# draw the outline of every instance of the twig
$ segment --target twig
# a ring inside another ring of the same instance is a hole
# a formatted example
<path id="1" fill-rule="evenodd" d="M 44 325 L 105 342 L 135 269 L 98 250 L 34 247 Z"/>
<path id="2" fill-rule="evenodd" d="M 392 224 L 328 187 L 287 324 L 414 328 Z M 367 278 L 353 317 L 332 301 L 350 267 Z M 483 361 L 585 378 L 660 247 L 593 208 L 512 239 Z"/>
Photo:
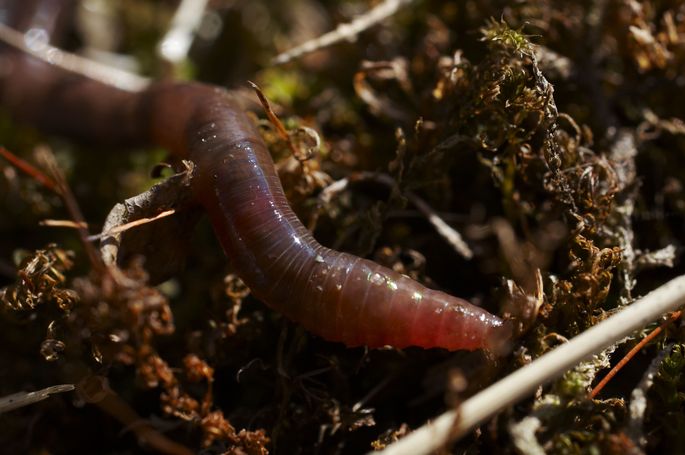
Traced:
<path id="1" fill-rule="evenodd" d="M 8 396 L 0 397 L 0 414 L 6 412 L 39 402 L 46 399 L 53 394 L 68 392 L 74 390 L 75 386 L 72 384 L 61 384 L 52 386 L 33 392 L 20 392 L 9 395 Z"/>
<path id="2" fill-rule="evenodd" d="M 370 77 L 382 80 L 392 80 L 398 83 L 404 92 L 411 96 L 413 92 L 408 74 L 408 64 L 405 58 L 395 58 L 390 61 L 370 62 L 362 62 L 362 68 L 354 74 L 353 87 L 356 94 L 368 107 L 371 113 L 378 117 L 385 117 L 393 121 L 403 124 L 411 123 L 414 119 L 413 115 L 405 110 L 389 97 L 379 93 L 374 89 L 369 81 Z"/>
<path id="3" fill-rule="evenodd" d="M 463 239 L 460 233 L 445 222 L 432 207 L 416 194 L 411 191 L 405 190 L 403 193 L 407 198 L 426 218 L 436 230 L 454 249 L 459 254 L 467 259 L 473 258 L 473 252 Z M 377 173 L 360 173 L 366 178 L 374 180 L 387 186 L 391 189 L 396 186 L 395 180 L 388 175 Z"/>
<path id="4" fill-rule="evenodd" d="M 172 209 L 161 212 L 157 215 L 153 217 L 145 218 L 141 218 L 121 225 L 106 231 L 104 231 L 98 234 L 90 235 L 88 238 L 89 241 L 94 241 L 99 240 L 105 237 L 112 236 L 126 231 L 134 227 L 142 225 L 167 217 L 176 213 L 176 209 Z"/>
<path id="5" fill-rule="evenodd" d="M 53 179 L 50 178 L 41 171 L 26 161 L 20 158 L 1 146 L 0 147 L 0 155 L 9 162 L 16 168 L 35 180 L 36 181 L 55 193 L 59 193 L 57 186 Z"/>
<path id="6" fill-rule="evenodd" d="M 158 46 L 158 52 L 161 57 L 172 63 L 178 63 L 186 58 L 193 40 L 193 36 L 200 24 L 206 8 L 208 0 L 182 0 L 177 9 L 171 22 L 170 27 Z"/>
<path id="7" fill-rule="evenodd" d="M 303 156 L 301 152 L 295 147 L 287 130 L 280 120 L 274 112 L 268 100 L 258 85 L 251 81 L 247 81 L 248 83 L 253 89 L 258 97 L 263 108 L 270 122 L 275 128 L 280 138 L 285 141 L 293 156 L 300 162 L 308 160 L 312 157 L 311 155 Z"/>
<path id="8" fill-rule="evenodd" d="M 324 48 L 345 40 L 352 41 L 358 34 L 384 20 L 396 13 L 401 7 L 406 6 L 417 0 L 386 0 L 381 3 L 364 14 L 345 24 L 341 24 L 334 30 L 314 39 L 305 42 L 275 57 L 272 62 L 275 65 L 283 64 L 301 56 Z"/>
<path id="9" fill-rule="evenodd" d="M 412 192 L 406 191 L 405 195 L 427 219 L 441 236 L 452 246 L 457 253 L 467 259 L 473 258 L 473 252 L 463 239 L 460 233 L 448 224 L 422 199 Z"/>
<path id="10" fill-rule="evenodd" d="M 79 385 L 78 388 L 84 400 L 97 406 L 103 411 L 117 420 L 136 435 L 141 445 L 148 446 L 161 453 L 171 455 L 190 455 L 194 453 L 188 448 L 168 438 L 157 430 L 146 420 L 141 418 L 133 408 L 110 388 L 105 381 L 100 381 L 98 377 L 85 378 Z"/>
<path id="11" fill-rule="evenodd" d="M 61 197 L 73 219 L 69 221 L 59 220 L 44 220 L 39 224 L 47 226 L 55 226 L 72 227 L 78 230 L 80 236 L 91 263 L 98 270 L 104 270 L 104 265 L 90 243 L 87 229 L 88 224 L 84 219 L 77 203 L 51 151 L 45 147 L 39 148 L 39 157 L 53 176 L 48 176 L 29 163 L 23 160 L 0 146 L 0 155 L 17 168 Z"/>
<path id="12" fill-rule="evenodd" d="M 141 218 L 115 227 L 97 234 L 90 235 L 87 237 L 89 241 L 96 241 L 106 237 L 115 235 L 126 231 L 132 228 L 152 222 L 172 215 L 176 213 L 176 209 L 171 209 L 162 212 L 153 217 Z M 69 220 L 59 220 L 47 219 L 39 222 L 40 226 L 57 227 L 63 227 L 77 229 L 87 228 L 89 226 L 84 222 L 77 222 Z"/>
<path id="13" fill-rule="evenodd" d="M 75 229 L 84 228 L 88 229 L 88 225 L 85 223 L 80 223 L 70 220 L 64 220 L 44 219 L 46 220 L 39 221 L 39 225 L 43 226 L 52 227 L 63 227 Z"/>
<path id="14" fill-rule="evenodd" d="M 681 315 L 681 311 L 675 311 L 670 317 L 670 318 L 655 329 L 632 348 L 609 372 L 593 389 L 590 394 L 590 398 L 595 398 L 611 379 L 648 343 L 661 333 L 669 324 L 677 320 Z"/>
<path id="15" fill-rule="evenodd" d="M 0 41 L 50 64 L 71 72 L 80 74 L 86 77 L 120 89 L 134 92 L 142 90 L 150 83 L 150 79 L 67 52 L 48 44 L 47 39 L 34 39 L 5 25 L 0 22 Z"/>
<path id="16" fill-rule="evenodd" d="M 95 270 L 101 273 L 106 273 L 106 268 L 96 250 L 88 240 L 89 234 L 87 228 L 88 224 L 86 223 L 76 199 L 70 189 L 64 175 L 59 167 L 51 150 L 46 147 L 42 147 L 38 150 L 39 154 L 39 158 L 52 175 L 53 180 L 57 186 L 58 192 L 74 222 L 76 223 L 79 236 L 91 264 Z"/>
<path id="17" fill-rule="evenodd" d="M 473 258 L 473 252 L 463 239 L 460 233 L 444 221 L 436 211 L 432 207 L 416 194 L 410 191 L 404 190 L 403 194 L 426 218 L 436 230 L 454 249 L 458 254 L 467 259 Z M 321 193 L 319 197 L 319 204 L 324 205 L 329 203 L 335 194 L 339 193 L 345 190 L 351 181 L 369 180 L 380 183 L 391 189 L 396 186 L 395 180 L 387 174 L 368 172 L 359 172 L 352 175 L 348 178 L 344 178 L 333 183 L 325 188 Z"/>
<path id="18" fill-rule="evenodd" d="M 380 452 L 385 455 L 418 455 L 427 454 L 438 449 L 447 443 L 463 436 L 472 428 L 488 419 L 500 410 L 517 402 L 534 392 L 537 387 L 556 378 L 581 361 L 599 352 L 648 324 L 665 313 L 675 311 L 685 304 L 685 274 L 672 280 L 593 327 L 513 373 L 465 401 L 457 410 L 450 410 Z"/>

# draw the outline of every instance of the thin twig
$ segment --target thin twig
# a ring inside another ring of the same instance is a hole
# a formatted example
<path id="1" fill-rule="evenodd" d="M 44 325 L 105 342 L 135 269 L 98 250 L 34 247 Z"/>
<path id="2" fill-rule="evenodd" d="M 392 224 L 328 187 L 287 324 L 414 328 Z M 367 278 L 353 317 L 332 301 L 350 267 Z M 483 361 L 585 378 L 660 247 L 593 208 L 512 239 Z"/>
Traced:
<path id="1" fill-rule="evenodd" d="M 300 162 L 308 160 L 312 158 L 312 154 L 303 155 L 293 143 L 290 135 L 271 107 L 270 103 L 258 85 L 251 81 L 247 81 L 248 83 L 253 89 L 258 97 L 263 108 L 270 122 L 276 130 L 280 138 L 285 141 L 293 157 L 297 159 Z"/>
<path id="2" fill-rule="evenodd" d="M 449 411 L 383 450 L 373 454 L 394 455 L 419 455 L 431 453 L 447 443 L 463 436 L 472 428 L 488 419 L 500 410 L 517 402 L 534 392 L 538 387 L 560 376 L 570 368 L 594 354 L 598 353 L 668 312 L 675 311 L 685 304 L 685 274 L 672 280 L 593 327 L 513 373 L 465 401 L 458 409 Z"/>
<path id="3" fill-rule="evenodd" d="M 49 64 L 54 65 L 63 69 L 123 90 L 135 92 L 142 90 L 150 83 L 150 79 L 67 52 L 48 44 L 47 39 L 34 39 L 5 25 L 0 22 L 0 41 L 37 58 Z"/>
<path id="4" fill-rule="evenodd" d="M 444 221 L 440 216 L 430 205 L 412 191 L 406 190 L 402 193 L 426 218 L 436 230 L 454 249 L 459 254 L 467 259 L 473 258 L 473 252 L 463 239 L 459 232 Z M 387 186 L 391 189 L 396 186 L 396 181 L 390 176 L 386 174 L 376 173 L 361 173 L 366 178 L 372 179 Z"/>
<path id="5" fill-rule="evenodd" d="M 142 419 L 130 405 L 109 388 L 104 388 L 101 392 L 97 399 L 90 401 L 103 411 L 117 420 L 136 435 L 142 446 L 148 446 L 160 453 L 171 455 L 190 455 L 195 453 L 188 448 L 168 438 L 153 427 L 148 420 Z"/>
<path id="6" fill-rule="evenodd" d="M 451 245 L 456 252 L 466 259 L 473 259 L 473 252 L 463 239 L 459 232 L 444 221 L 437 212 L 418 196 L 411 192 L 407 191 L 405 195 L 413 204 L 427 219 L 440 235 L 444 239 Z"/>
<path id="7" fill-rule="evenodd" d="M 76 387 L 72 384 L 61 384 L 48 387 L 37 391 L 29 392 L 20 392 L 5 396 L 0 398 L 0 414 L 6 412 L 39 402 L 46 399 L 52 395 L 58 393 L 73 391 Z"/>
<path id="8" fill-rule="evenodd" d="M 40 225 L 51 226 L 72 227 L 78 230 L 80 236 L 85 249 L 91 263 L 97 270 L 104 271 L 104 265 L 95 250 L 89 242 L 88 224 L 84 219 L 77 202 L 66 181 L 51 151 L 46 147 L 39 148 L 39 158 L 50 172 L 52 177 L 47 175 L 32 165 L 0 146 L 0 155 L 17 168 L 61 197 L 73 219 L 68 221 L 60 220 L 43 220 Z"/>
<path id="9" fill-rule="evenodd" d="M 109 230 L 102 232 L 98 234 L 90 235 L 87 240 L 94 241 L 99 240 L 103 238 L 115 235 L 126 231 L 132 228 L 152 222 L 167 217 L 176 213 L 175 209 L 171 209 L 164 211 L 153 217 L 145 218 L 141 218 L 115 227 Z"/>
<path id="10" fill-rule="evenodd" d="M 39 154 L 39 158 L 52 175 L 52 178 L 58 188 L 58 192 L 74 222 L 76 223 L 79 236 L 90 262 L 94 269 L 102 274 L 106 273 L 106 268 L 101 258 L 94 247 L 88 240 L 89 234 L 87 228 L 88 224 L 86 223 L 76 199 L 70 189 L 64 175 L 58 165 L 54 155 L 50 149 L 46 147 L 42 147 L 38 150 Z"/>
<path id="11" fill-rule="evenodd" d="M 47 188 L 55 193 L 59 193 L 56 183 L 48 176 L 31 164 L 15 155 L 0 145 L 0 155 L 9 162 L 16 168 Z"/>
<path id="12" fill-rule="evenodd" d="M 80 223 L 70 220 L 64 220 L 44 219 L 46 220 L 39 221 L 39 225 L 43 226 L 52 227 L 62 227 L 75 229 L 84 228 L 88 229 L 88 225 L 85 223 Z"/>
<path id="13" fill-rule="evenodd" d="M 162 212 L 153 217 L 147 217 L 138 219 L 115 227 L 109 230 L 96 234 L 90 235 L 87 237 L 89 241 L 97 241 L 103 238 L 118 234 L 126 231 L 132 228 L 146 224 L 172 215 L 176 213 L 176 209 L 171 209 Z M 80 229 L 89 227 L 86 222 L 77 222 L 69 220 L 59 220 L 47 219 L 39 222 L 40 226 L 57 227 L 63 227 L 75 229 Z"/>
<path id="14" fill-rule="evenodd" d="M 463 239 L 460 233 L 443 220 L 443 219 L 430 205 L 417 195 L 411 191 L 405 190 L 402 194 L 420 211 L 443 239 L 449 243 L 458 254 L 467 259 L 473 258 L 473 252 Z M 379 182 L 391 189 L 396 186 L 395 180 L 390 176 L 386 174 L 369 172 L 358 172 L 347 178 L 342 179 L 335 182 L 326 187 L 321 193 L 319 197 L 319 205 L 323 206 L 329 203 L 335 194 L 339 193 L 345 190 L 350 182 L 363 180 Z"/>
<path id="15" fill-rule="evenodd" d="M 288 143 L 288 145 L 293 155 L 297 155 L 297 152 L 294 146 L 290 141 L 289 135 L 285 127 L 276 115 L 273 110 L 270 103 L 259 86 L 255 83 L 248 80 L 247 83 L 251 86 L 258 98 L 270 122 L 275 128 L 280 138 Z"/>
<path id="16" fill-rule="evenodd" d="M 272 62 L 275 65 L 283 64 L 308 53 L 325 48 L 342 41 L 353 41 L 358 34 L 395 14 L 399 9 L 412 3 L 417 0 L 386 0 L 375 7 L 358 17 L 347 23 L 341 24 L 334 30 L 314 39 L 305 42 L 275 57 Z"/>
<path id="17" fill-rule="evenodd" d="M 635 355 L 643 349 L 645 345 L 651 341 L 656 337 L 671 323 L 676 321 L 681 315 L 681 311 L 675 311 L 668 320 L 667 320 L 645 337 L 630 350 L 609 372 L 593 389 L 590 394 L 590 398 L 595 398 L 604 387 Z"/>

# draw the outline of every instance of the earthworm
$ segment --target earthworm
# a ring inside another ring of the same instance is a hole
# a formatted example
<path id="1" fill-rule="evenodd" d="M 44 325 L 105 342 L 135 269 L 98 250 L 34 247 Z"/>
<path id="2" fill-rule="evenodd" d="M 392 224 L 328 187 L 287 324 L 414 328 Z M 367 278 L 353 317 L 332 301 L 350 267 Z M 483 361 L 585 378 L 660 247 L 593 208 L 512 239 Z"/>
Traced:
<path id="1" fill-rule="evenodd" d="M 366 259 L 327 248 L 319 244 L 291 210 L 267 148 L 254 124 L 224 89 L 199 83 L 172 83 L 158 82 L 139 92 L 127 92 L 64 70 L 16 51 L 3 50 L 3 67 L 0 76 L 0 102 L 16 119 L 33 124 L 46 131 L 93 142 L 133 145 L 154 144 L 165 147 L 178 158 L 190 160 L 196 165 L 190 188 L 194 196 L 207 213 L 224 251 L 254 295 L 268 305 L 326 340 L 342 342 L 348 346 L 444 348 L 450 350 L 492 349 L 505 343 L 510 336 L 510 325 L 499 318 L 459 298 L 428 288 L 405 276 Z"/>

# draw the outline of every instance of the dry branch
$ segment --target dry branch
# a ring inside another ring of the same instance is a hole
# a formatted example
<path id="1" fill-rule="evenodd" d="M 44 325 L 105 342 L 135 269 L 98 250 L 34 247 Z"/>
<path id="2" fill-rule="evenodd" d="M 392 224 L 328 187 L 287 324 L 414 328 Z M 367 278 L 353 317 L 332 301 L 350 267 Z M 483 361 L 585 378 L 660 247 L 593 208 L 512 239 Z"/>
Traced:
<path id="1" fill-rule="evenodd" d="M 355 39 L 358 34 L 384 20 L 396 13 L 401 7 L 406 6 L 414 2 L 416 0 L 386 0 L 364 14 L 347 23 L 339 25 L 336 29 L 317 38 L 306 42 L 287 51 L 280 54 L 273 59 L 273 64 L 278 65 L 286 63 L 301 56 L 324 48 L 346 40 L 351 41 Z"/>

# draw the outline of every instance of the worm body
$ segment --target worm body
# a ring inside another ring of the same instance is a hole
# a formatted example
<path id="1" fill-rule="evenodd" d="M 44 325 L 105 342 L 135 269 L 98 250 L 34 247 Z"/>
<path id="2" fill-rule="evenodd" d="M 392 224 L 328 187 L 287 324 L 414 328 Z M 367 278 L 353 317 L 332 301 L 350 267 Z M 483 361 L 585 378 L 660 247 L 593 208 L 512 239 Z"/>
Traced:
<path id="1" fill-rule="evenodd" d="M 165 147 L 178 157 L 192 160 L 197 167 L 191 183 L 194 195 L 208 214 L 218 239 L 242 278 L 260 300 L 324 339 L 342 342 L 349 346 L 439 347 L 451 350 L 489 348 L 501 345 L 509 336 L 509 327 L 499 318 L 463 300 L 425 287 L 407 277 L 367 260 L 327 248 L 317 243 L 290 208 L 266 146 L 253 124 L 223 89 L 196 83 L 158 83 L 141 92 L 131 93 L 76 75 L 12 51 L 4 51 L 2 57 L 13 64 L 0 77 L 0 102 L 16 116 L 49 131 L 87 140 L 124 144 L 154 143 Z"/>

